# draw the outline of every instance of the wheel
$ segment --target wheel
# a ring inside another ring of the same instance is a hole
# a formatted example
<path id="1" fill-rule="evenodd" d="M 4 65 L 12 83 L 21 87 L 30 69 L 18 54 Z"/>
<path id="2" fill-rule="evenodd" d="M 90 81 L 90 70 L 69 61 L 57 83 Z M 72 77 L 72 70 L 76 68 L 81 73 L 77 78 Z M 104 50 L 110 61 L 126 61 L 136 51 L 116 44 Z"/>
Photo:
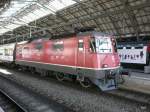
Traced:
<path id="1" fill-rule="evenodd" d="M 88 78 L 84 78 L 84 81 L 80 80 L 79 81 L 81 86 L 85 88 L 87 88 L 91 87 L 92 83 L 91 82 Z"/>
<path id="2" fill-rule="evenodd" d="M 65 77 L 64 73 L 59 73 L 59 72 L 55 74 L 57 79 L 57 80 L 62 81 L 63 81 Z"/>

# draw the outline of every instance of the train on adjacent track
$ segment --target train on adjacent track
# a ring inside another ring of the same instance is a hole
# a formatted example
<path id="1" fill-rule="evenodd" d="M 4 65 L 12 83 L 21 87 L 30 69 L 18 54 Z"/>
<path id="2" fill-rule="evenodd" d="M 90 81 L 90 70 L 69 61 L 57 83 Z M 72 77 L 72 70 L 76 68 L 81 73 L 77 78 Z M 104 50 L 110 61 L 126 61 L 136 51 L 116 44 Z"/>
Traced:
<path id="1" fill-rule="evenodd" d="M 59 36 L 59 38 L 41 38 L 28 41 L 8 44 L 0 45 L 0 61 L 4 63 L 8 63 L 12 65 L 18 66 L 23 69 L 27 69 L 33 72 L 37 72 L 45 75 L 49 73 L 55 75 L 57 79 L 61 81 L 68 77 L 72 79 L 78 80 L 83 87 L 89 87 L 91 83 L 96 85 L 103 91 L 115 89 L 118 87 L 119 80 L 121 80 L 120 65 L 120 60 L 117 52 L 116 41 L 113 37 L 107 34 L 102 33 L 93 31 L 84 31 L 86 32 L 81 32 L 66 36 Z"/>
<path id="2" fill-rule="evenodd" d="M 118 40 L 117 44 L 118 44 L 117 46 L 118 52 L 120 59 L 121 65 L 124 67 L 128 68 L 145 69 L 143 68 L 150 65 L 150 44 L 149 40 L 150 38 L 146 37 L 144 38 L 143 36 L 143 40 L 136 41 L 136 38 L 132 37 L 133 38 L 124 38 L 120 41 Z"/>

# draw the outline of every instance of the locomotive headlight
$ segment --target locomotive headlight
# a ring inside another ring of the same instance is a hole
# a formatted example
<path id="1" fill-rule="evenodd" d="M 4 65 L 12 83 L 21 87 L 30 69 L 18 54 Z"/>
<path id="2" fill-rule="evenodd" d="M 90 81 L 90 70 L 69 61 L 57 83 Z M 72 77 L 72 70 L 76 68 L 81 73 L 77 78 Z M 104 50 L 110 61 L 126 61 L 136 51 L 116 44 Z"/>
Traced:
<path id="1" fill-rule="evenodd" d="M 107 64 L 103 64 L 103 67 L 106 68 L 109 66 Z"/>

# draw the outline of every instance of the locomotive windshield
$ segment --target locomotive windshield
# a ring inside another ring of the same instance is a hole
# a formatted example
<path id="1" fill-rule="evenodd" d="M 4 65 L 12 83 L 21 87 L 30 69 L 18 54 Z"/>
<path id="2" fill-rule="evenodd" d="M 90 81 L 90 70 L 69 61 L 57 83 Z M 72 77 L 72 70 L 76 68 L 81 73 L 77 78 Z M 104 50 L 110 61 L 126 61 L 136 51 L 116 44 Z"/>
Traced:
<path id="1" fill-rule="evenodd" d="M 111 39 L 109 38 L 92 38 L 90 41 L 90 47 L 93 52 L 102 53 L 112 53 L 112 46 Z"/>

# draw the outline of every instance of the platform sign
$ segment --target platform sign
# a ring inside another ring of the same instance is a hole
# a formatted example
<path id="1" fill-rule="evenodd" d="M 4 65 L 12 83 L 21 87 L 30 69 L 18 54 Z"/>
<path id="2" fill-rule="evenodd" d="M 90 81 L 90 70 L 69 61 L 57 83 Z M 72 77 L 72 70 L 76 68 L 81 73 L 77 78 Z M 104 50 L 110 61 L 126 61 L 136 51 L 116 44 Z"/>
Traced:
<path id="1" fill-rule="evenodd" d="M 142 64 L 146 64 L 147 52 L 147 46 L 144 46 L 140 48 L 131 47 L 130 50 L 128 47 L 128 49 L 125 47 L 122 48 L 124 49 L 118 49 L 118 51 L 121 63 L 127 63 Z"/>

